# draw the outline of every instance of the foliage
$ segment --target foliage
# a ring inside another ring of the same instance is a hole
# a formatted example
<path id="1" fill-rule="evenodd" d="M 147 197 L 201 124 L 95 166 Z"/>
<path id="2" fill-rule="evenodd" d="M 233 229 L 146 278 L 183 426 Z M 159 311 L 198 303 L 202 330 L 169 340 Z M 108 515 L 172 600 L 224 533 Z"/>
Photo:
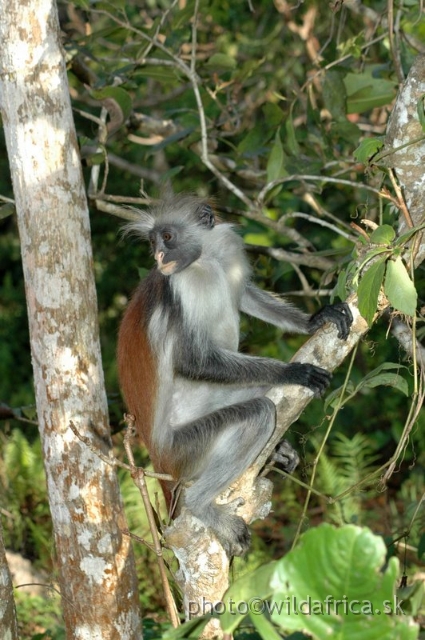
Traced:
<path id="1" fill-rule="evenodd" d="M 325 452 L 321 454 L 318 465 L 318 477 L 317 488 L 327 496 L 338 496 L 350 489 L 349 493 L 345 497 L 328 506 L 328 517 L 333 521 L 339 524 L 350 523 L 359 523 L 363 515 L 363 507 L 366 500 L 371 495 L 370 491 L 362 491 L 350 490 L 370 475 L 375 470 L 376 455 L 368 437 L 361 433 L 356 433 L 350 438 L 341 433 L 337 433 Z"/>
<path id="2" fill-rule="evenodd" d="M 30 640 L 66 640 L 65 631 L 61 614 L 60 603 L 59 597 L 52 597 L 46 598 L 39 596 L 30 596 L 18 590 L 15 594 L 17 608 L 18 622 L 20 637 Z"/>
<path id="3" fill-rule="evenodd" d="M 228 592 L 225 602 L 248 602 L 257 586 L 256 597 L 273 597 L 270 605 L 282 603 L 281 608 L 270 609 L 271 620 L 283 629 L 305 631 L 315 638 L 335 637 L 354 638 L 361 632 L 363 638 L 417 638 L 418 628 L 409 619 L 401 616 L 394 596 L 398 568 L 396 559 L 392 558 L 384 571 L 386 549 L 382 539 L 372 534 L 370 530 L 349 525 L 336 529 L 326 523 L 304 534 L 297 547 L 274 565 L 269 566 L 269 577 L 265 566 L 261 569 L 263 580 L 247 585 L 236 583 Z M 226 614 L 222 620 L 223 628 L 231 632 L 242 616 Z M 306 615 L 302 615 L 304 606 Z"/>
<path id="4" fill-rule="evenodd" d="M 5 545 L 12 550 L 17 551 L 32 559 L 39 559 L 44 567 L 49 566 L 52 546 L 51 537 L 52 533 L 43 466 L 39 440 L 30 442 L 21 430 L 14 429 L 7 438 L 2 433 L 0 440 L 0 506 L 6 515 L 4 519 L 4 531 Z"/>

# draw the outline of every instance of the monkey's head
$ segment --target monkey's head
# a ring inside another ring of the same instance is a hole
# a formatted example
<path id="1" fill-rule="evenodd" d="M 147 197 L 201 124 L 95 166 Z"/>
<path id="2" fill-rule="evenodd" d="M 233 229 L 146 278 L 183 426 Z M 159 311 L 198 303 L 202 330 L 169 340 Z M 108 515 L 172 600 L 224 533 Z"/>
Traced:
<path id="1" fill-rule="evenodd" d="M 149 240 L 159 271 L 166 277 L 184 270 L 201 256 L 205 236 L 215 225 L 215 217 L 213 209 L 207 201 L 191 196 L 178 196 L 167 200 L 150 212 L 140 212 L 140 220 L 127 226 L 127 231 L 133 231 Z"/>

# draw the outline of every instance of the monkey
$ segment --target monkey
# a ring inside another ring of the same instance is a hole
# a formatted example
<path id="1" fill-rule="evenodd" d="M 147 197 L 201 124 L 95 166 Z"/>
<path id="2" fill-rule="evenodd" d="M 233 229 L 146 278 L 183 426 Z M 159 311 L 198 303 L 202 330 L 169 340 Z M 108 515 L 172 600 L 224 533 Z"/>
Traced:
<path id="1" fill-rule="evenodd" d="M 137 432 L 148 449 L 155 471 L 172 475 L 176 483 L 185 485 L 184 504 L 192 514 L 213 530 L 229 557 L 244 554 L 249 547 L 250 533 L 244 520 L 236 514 L 234 505 L 217 505 L 214 500 L 252 464 L 264 448 L 275 428 L 275 405 L 265 394 L 276 385 L 297 384 L 307 387 L 317 396 L 321 396 L 329 384 L 331 376 L 326 370 L 308 363 L 285 363 L 274 359 L 240 353 L 239 346 L 241 312 L 270 323 L 285 331 L 309 335 L 328 322 L 336 324 L 339 339 L 347 340 L 353 316 L 346 302 L 325 306 L 311 317 L 289 302 L 258 288 L 252 281 L 251 269 L 241 237 L 230 223 L 217 221 L 214 209 L 208 200 L 184 194 L 166 198 L 154 210 L 138 212 L 139 218 L 126 229 L 149 241 L 156 265 L 139 284 L 125 312 L 119 329 L 117 353 L 118 371 L 121 388 L 129 413 L 134 414 Z M 281 451 L 291 471 L 297 461 L 288 452 L 287 442 Z"/>

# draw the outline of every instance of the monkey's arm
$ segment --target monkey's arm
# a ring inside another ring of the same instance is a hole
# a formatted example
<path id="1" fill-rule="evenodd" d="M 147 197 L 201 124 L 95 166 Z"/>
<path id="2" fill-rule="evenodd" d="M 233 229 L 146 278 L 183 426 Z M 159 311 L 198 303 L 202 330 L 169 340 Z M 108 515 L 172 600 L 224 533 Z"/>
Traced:
<path id="1" fill-rule="evenodd" d="M 286 331 L 301 334 L 311 334 L 328 322 L 334 323 L 338 330 L 338 337 L 344 340 L 348 337 L 353 318 L 349 306 L 345 303 L 339 303 L 332 305 L 326 305 L 313 315 L 309 316 L 290 303 L 258 288 L 249 282 L 244 292 L 240 307 L 241 311 L 270 323 Z"/>
<path id="2" fill-rule="evenodd" d="M 331 375 L 323 369 L 314 365 L 306 363 L 285 363 L 269 358 L 250 356 L 219 347 L 213 344 L 206 339 L 198 342 L 192 336 L 188 335 L 177 341 L 174 353 L 174 370 L 178 375 L 191 380 L 207 381 L 212 383 L 242 386 L 255 386 L 264 387 L 288 384 L 298 384 L 310 388 L 317 396 L 321 395 L 330 382 Z"/>

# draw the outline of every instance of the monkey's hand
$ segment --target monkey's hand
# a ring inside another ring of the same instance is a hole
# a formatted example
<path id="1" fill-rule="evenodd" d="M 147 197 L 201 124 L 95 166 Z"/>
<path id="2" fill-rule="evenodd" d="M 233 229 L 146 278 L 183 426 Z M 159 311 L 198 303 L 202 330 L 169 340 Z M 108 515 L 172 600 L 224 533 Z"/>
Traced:
<path id="1" fill-rule="evenodd" d="M 312 335 L 315 331 L 328 322 L 334 323 L 338 330 L 338 337 L 341 339 L 346 340 L 349 334 L 351 325 L 353 321 L 353 317 L 348 304 L 344 302 L 331 305 L 326 305 L 310 317 L 308 324 L 308 331 Z"/>
<path id="2" fill-rule="evenodd" d="M 324 369 L 308 363 L 288 363 L 285 368 L 285 379 L 284 384 L 297 384 L 308 387 L 313 392 L 316 397 L 320 397 L 329 385 L 332 375 Z"/>

